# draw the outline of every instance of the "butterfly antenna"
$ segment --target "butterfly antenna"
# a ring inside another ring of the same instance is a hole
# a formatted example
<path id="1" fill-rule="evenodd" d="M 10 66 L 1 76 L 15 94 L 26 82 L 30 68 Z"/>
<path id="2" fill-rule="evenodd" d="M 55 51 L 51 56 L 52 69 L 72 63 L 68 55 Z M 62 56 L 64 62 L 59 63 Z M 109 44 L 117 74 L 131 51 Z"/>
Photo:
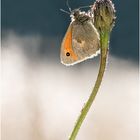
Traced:
<path id="1" fill-rule="evenodd" d="M 70 15 L 71 13 L 65 10 L 61 9 L 59 10 L 65 13 Z"/>
<path id="2" fill-rule="evenodd" d="M 66 2 L 66 4 L 70 12 L 72 11 L 69 5 L 69 4 L 68 0 Z"/>
<path id="3" fill-rule="evenodd" d="M 87 5 L 89 6 L 82 6 L 77 9 L 80 9 L 85 8 L 92 7 L 92 5 Z"/>

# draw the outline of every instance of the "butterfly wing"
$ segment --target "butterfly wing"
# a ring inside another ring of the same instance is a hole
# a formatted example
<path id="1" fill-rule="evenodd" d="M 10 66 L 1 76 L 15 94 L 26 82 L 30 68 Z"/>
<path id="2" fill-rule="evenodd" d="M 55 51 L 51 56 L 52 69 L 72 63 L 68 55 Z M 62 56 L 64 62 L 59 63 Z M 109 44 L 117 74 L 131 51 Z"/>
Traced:
<path id="1" fill-rule="evenodd" d="M 78 24 L 77 22 L 73 21 L 70 25 L 62 42 L 61 49 L 61 62 L 65 65 L 73 65 L 80 62 L 97 55 L 97 52 L 99 52 L 99 45 L 100 47 L 99 41 L 99 37 L 98 33 L 96 29 L 92 23 L 91 21 L 87 21 L 86 23 L 82 24 Z"/>
<path id="2" fill-rule="evenodd" d="M 85 23 L 83 24 L 78 24 L 75 22 L 73 22 L 72 29 L 72 46 L 74 51 L 78 58 L 78 62 L 80 62 L 93 57 L 97 55 L 99 52 L 100 48 L 100 44 L 99 35 L 96 29 L 91 21 L 90 20 Z"/>
<path id="3" fill-rule="evenodd" d="M 73 49 L 72 44 L 72 24 L 70 24 L 65 36 L 62 42 L 61 47 L 61 54 L 60 55 L 61 59 L 61 63 L 63 63 L 65 65 L 70 65 L 76 61 L 78 60 L 78 58 Z"/>

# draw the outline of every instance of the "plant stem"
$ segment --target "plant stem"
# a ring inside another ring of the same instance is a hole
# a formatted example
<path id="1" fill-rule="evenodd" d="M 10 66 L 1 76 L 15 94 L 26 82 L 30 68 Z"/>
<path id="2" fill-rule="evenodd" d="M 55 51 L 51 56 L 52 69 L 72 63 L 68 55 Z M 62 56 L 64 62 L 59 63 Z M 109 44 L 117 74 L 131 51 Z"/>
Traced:
<path id="1" fill-rule="evenodd" d="M 69 139 L 70 140 L 75 140 L 75 139 L 82 124 L 82 123 L 84 120 L 94 100 L 97 94 L 99 88 L 101 84 L 103 76 L 105 71 L 107 58 L 108 51 L 109 37 L 109 32 L 102 32 L 104 33 L 100 33 L 100 41 L 101 49 L 100 64 L 99 72 L 97 78 L 96 82 L 95 83 L 94 87 L 90 96 L 84 107 L 81 112 L 80 116 L 79 116 L 75 126 L 73 130 Z"/>

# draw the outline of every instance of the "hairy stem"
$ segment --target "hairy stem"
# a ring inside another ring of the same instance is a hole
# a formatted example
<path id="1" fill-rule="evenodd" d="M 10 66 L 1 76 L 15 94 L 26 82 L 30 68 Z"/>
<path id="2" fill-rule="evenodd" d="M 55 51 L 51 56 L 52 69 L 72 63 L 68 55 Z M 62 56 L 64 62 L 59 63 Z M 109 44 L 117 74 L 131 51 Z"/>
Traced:
<path id="1" fill-rule="evenodd" d="M 80 116 L 79 116 L 75 126 L 73 130 L 69 139 L 70 140 L 75 140 L 75 139 L 82 124 L 92 104 L 97 94 L 99 88 L 101 84 L 103 76 L 105 71 L 107 58 L 108 50 L 109 34 L 108 32 L 103 32 L 105 33 L 100 33 L 100 37 L 101 53 L 100 62 L 100 66 L 96 82 L 95 83 L 94 87 L 90 96 L 84 107 L 81 112 Z"/>

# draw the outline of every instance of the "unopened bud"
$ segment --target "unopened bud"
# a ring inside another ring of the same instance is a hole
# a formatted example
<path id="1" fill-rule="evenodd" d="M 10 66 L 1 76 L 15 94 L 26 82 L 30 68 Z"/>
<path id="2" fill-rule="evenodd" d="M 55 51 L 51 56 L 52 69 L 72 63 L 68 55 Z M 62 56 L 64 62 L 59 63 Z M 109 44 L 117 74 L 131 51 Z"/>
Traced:
<path id="1" fill-rule="evenodd" d="M 108 31 L 110 32 L 112 29 L 114 25 L 116 17 L 115 16 L 115 10 L 114 5 L 111 0 L 96 0 L 96 1 L 91 9 L 91 11 L 94 15 L 94 24 L 97 29 L 99 32 Z"/>

